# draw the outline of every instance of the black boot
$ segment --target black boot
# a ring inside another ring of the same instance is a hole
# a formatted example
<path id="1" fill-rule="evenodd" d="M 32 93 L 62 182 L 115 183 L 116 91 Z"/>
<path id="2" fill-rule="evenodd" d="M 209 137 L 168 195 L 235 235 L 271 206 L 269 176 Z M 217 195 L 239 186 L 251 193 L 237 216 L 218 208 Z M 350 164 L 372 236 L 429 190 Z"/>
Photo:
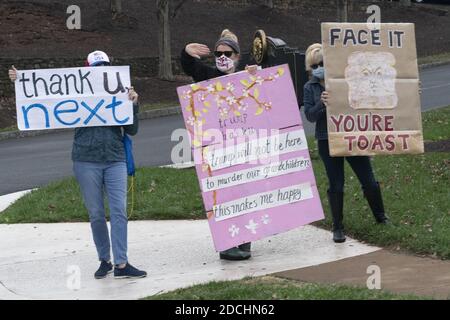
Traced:
<path id="1" fill-rule="evenodd" d="M 332 192 L 328 191 L 327 193 L 332 216 L 333 226 L 333 241 L 336 243 L 340 243 L 345 242 L 346 238 L 344 233 L 343 218 L 343 192 Z"/>
<path id="2" fill-rule="evenodd" d="M 246 260 L 250 258 L 251 257 L 251 253 L 242 250 L 237 247 L 234 247 L 227 250 L 220 252 L 220 259 L 236 261 L 241 260 Z"/>
<path id="3" fill-rule="evenodd" d="M 384 206 L 380 188 L 379 184 L 377 181 L 377 186 L 372 188 L 368 189 L 363 188 L 363 191 L 366 198 L 374 216 L 377 223 L 384 224 L 388 223 L 388 219 L 385 214 Z"/>
<path id="4" fill-rule="evenodd" d="M 245 243 L 241 245 L 238 246 L 239 249 L 245 252 L 251 252 L 251 242 L 247 243 Z"/>

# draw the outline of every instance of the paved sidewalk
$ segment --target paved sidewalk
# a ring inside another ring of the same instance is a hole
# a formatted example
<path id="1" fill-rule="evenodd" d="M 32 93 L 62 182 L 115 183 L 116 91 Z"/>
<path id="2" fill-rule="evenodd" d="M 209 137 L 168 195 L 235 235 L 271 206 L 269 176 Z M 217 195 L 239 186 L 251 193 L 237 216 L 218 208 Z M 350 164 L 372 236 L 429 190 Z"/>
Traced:
<path id="1" fill-rule="evenodd" d="M 380 271 L 381 288 L 396 293 L 406 293 L 432 297 L 438 299 L 450 299 L 450 261 L 444 261 L 436 259 L 426 258 L 396 253 L 385 250 L 380 250 L 368 254 L 310 267 L 273 274 L 279 277 L 301 281 L 310 282 L 326 283 L 328 284 L 335 283 L 359 286 L 366 286 L 368 278 L 373 272 L 367 273 L 368 266 L 378 266 Z"/>
<path id="2" fill-rule="evenodd" d="M 129 242 L 130 262 L 136 266 L 147 270 L 149 274 L 148 278 L 136 280 L 116 280 L 111 276 L 102 280 L 96 280 L 92 277 L 98 265 L 88 223 L 28 224 L 0 225 L 0 299 L 135 299 L 196 284 L 219 280 L 234 280 L 249 276 L 259 276 L 294 269 L 312 266 L 380 250 L 379 248 L 365 245 L 350 239 L 346 243 L 337 245 L 332 242 L 330 232 L 311 226 L 307 226 L 254 243 L 252 260 L 240 262 L 233 262 L 220 260 L 214 250 L 207 221 L 138 221 L 129 223 Z M 82 277 L 77 290 L 77 273 Z"/>
<path id="3" fill-rule="evenodd" d="M 300 281 L 331 284 L 336 283 L 366 287 L 369 275 L 368 266 L 379 266 L 381 274 L 381 288 L 394 292 L 415 294 L 450 300 L 450 262 L 396 253 L 363 244 L 350 238 L 343 244 L 333 244 L 330 232 L 311 226 L 307 226 L 254 243 L 252 260 L 240 262 L 232 262 L 220 260 L 214 250 L 207 221 L 133 221 L 129 223 L 129 240 L 130 262 L 148 271 L 149 277 L 137 280 L 116 280 L 111 277 L 101 280 L 94 280 L 93 274 L 98 264 L 88 223 L 29 224 L 0 225 L 0 299 L 135 299 L 196 284 L 217 280 L 234 280 L 249 276 L 270 275 Z M 0 215 L 2 210 L 30 190 L 0 197 Z"/>

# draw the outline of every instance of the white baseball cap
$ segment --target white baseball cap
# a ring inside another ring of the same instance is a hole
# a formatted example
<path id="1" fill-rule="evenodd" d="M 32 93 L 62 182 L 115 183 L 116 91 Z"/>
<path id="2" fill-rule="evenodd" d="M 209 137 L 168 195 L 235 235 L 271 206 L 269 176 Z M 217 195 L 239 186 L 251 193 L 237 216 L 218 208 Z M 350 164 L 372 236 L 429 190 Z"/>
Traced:
<path id="1" fill-rule="evenodd" d="M 110 60 L 108 56 L 105 52 L 96 50 L 98 51 L 91 52 L 88 56 L 87 59 L 88 66 L 95 66 L 101 63 L 105 63 L 105 62 L 109 64 L 110 62 Z"/>

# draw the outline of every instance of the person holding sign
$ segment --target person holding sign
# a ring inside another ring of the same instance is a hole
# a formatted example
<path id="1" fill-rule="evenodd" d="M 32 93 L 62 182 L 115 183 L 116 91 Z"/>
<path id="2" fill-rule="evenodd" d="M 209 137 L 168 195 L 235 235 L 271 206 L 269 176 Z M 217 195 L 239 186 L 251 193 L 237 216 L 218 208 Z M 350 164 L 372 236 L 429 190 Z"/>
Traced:
<path id="1" fill-rule="evenodd" d="M 323 61 L 322 45 L 317 43 L 309 46 L 305 54 L 305 58 L 306 70 L 310 72 L 311 76 L 310 80 L 304 86 L 304 109 L 307 120 L 316 123 L 315 130 L 315 136 L 318 141 L 318 147 L 320 156 L 324 164 L 329 182 L 329 188 L 327 192 L 329 202 L 332 215 L 333 227 L 333 239 L 337 244 L 345 241 L 343 218 L 344 176 L 344 158 L 348 162 L 361 183 L 363 191 L 377 223 L 386 224 L 388 220 L 385 213 L 380 187 L 374 176 L 369 157 L 365 156 L 337 157 L 331 157 L 329 151 L 326 109 L 329 104 L 329 96 L 325 88 L 325 71 Z"/>
<path id="2" fill-rule="evenodd" d="M 85 206 L 88 210 L 93 237 L 101 265 L 94 275 L 96 279 L 101 279 L 114 270 L 114 278 L 138 278 L 145 277 L 148 273 L 137 269 L 128 262 L 127 251 L 127 170 L 123 138 L 123 133 L 134 136 L 138 130 L 138 95 L 131 86 L 128 90 L 128 97 L 133 103 L 134 122 L 130 125 L 120 126 L 103 126 L 81 127 L 75 129 L 72 153 L 73 167 L 76 178 L 79 183 Z M 103 51 L 96 51 L 89 54 L 86 62 L 86 66 L 110 66 L 110 59 Z M 110 211 L 111 233 L 111 241 L 109 233 L 105 214 L 104 201 L 104 191 L 108 198 Z M 13 65 L 9 73 L 10 79 L 14 82 L 18 77 L 18 72 Z M 115 267 L 111 262 L 110 252 L 112 247 Z"/>
<path id="3" fill-rule="evenodd" d="M 237 36 L 227 29 L 222 31 L 220 38 L 216 43 L 214 48 L 214 52 L 216 67 L 209 66 L 203 63 L 200 58 L 206 56 L 211 53 L 210 49 L 204 44 L 194 43 L 187 44 L 181 53 L 181 64 L 184 72 L 193 78 L 195 82 L 199 82 L 213 78 L 222 76 L 236 72 L 238 67 L 240 56 L 240 48 Z M 245 260 L 251 258 L 251 243 L 247 243 L 242 245 L 220 252 L 220 258 L 227 260 Z M 256 65 L 245 67 L 250 73 L 254 73 L 257 69 Z"/>

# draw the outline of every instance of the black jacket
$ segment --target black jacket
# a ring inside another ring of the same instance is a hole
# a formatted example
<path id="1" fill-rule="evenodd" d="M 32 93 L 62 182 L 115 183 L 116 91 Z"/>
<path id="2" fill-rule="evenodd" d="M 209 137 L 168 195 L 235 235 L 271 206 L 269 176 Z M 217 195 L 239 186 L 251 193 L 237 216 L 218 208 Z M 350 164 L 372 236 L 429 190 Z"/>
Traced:
<path id="1" fill-rule="evenodd" d="M 327 125 L 326 108 L 321 101 L 321 95 L 324 90 L 323 86 L 321 84 L 319 79 L 312 77 L 304 86 L 304 94 L 303 99 L 304 109 L 305 115 L 308 121 L 316 123 L 315 128 L 315 135 L 316 139 L 321 140 L 327 140 L 328 138 Z"/>
<path id="2" fill-rule="evenodd" d="M 226 74 L 220 71 L 215 67 L 206 65 L 199 59 L 195 58 L 191 56 L 183 49 L 181 53 L 181 65 L 185 73 L 193 78 L 195 82 L 198 82 L 214 78 L 221 76 L 226 75 Z"/>

